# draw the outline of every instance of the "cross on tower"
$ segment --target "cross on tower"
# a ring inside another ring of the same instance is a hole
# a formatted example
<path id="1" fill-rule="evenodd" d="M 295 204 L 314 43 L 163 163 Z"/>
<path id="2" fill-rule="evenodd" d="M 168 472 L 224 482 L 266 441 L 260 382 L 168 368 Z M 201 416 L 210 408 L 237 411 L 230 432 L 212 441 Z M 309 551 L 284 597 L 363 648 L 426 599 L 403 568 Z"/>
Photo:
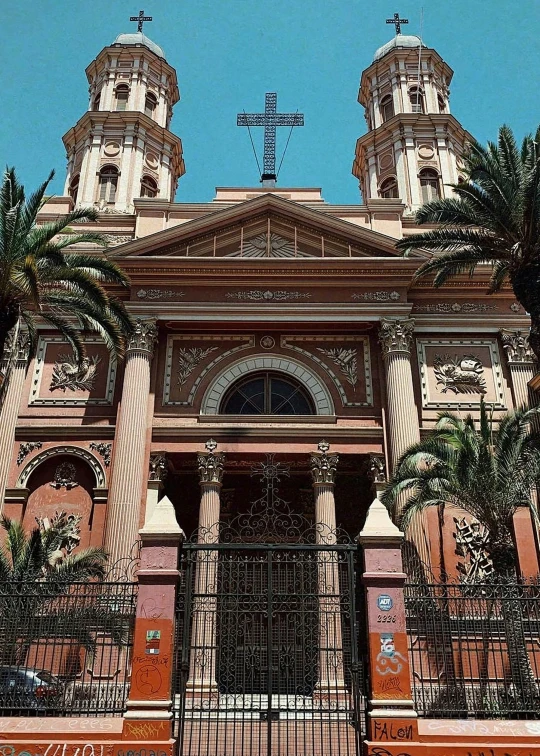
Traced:
<path id="1" fill-rule="evenodd" d="M 265 93 L 265 113 L 237 114 L 237 126 L 264 126 L 264 149 L 262 182 L 272 186 L 275 185 L 276 177 L 276 127 L 285 126 L 304 126 L 304 115 L 299 113 L 277 113 L 277 93 Z"/>
<path id="2" fill-rule="evenodd" d="M 409 23 L 408 19 L 402 19 L 399 17 L 399 13 L 395 13 L 393 19 L 386 19 L 386 24 L 394 24 L 396 31 L 396 35 L 401 34 L 401 24 L 407 24 Z"/>
<path id="3" fill-rule="evenodd" d="M 130 21 L 138 21 L 138 27 L 137 31 L 142 33 L 143 29 L 143 23 L 147 21 L 152 21 L 153 19 L 152 17 L 148 17 L 144 16 L 144 11 L 140 10 L 138 16 L 134 16 L 130 17 Z"/>

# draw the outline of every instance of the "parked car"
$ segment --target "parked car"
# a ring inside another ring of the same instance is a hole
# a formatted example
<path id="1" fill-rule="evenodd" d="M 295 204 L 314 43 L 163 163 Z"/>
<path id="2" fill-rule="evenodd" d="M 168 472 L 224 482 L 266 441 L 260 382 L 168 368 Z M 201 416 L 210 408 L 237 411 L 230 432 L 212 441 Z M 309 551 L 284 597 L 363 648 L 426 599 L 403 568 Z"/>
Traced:
<path id="1" fill-rule="evenodd" d="M 56 709 L 63 694 L 63 684 L 47 670 L 20 667 L 6 666 L 0 668 L 0 710 L 10 709 L 14 710 L 27 709 L 45 711 Z"/>

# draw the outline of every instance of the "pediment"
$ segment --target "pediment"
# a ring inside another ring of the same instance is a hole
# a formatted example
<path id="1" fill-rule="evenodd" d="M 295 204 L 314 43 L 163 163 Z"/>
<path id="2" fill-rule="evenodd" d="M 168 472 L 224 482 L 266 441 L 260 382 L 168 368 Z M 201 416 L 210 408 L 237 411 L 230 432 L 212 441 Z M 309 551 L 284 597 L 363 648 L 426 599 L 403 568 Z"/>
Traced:
<path id="1" fill-rule="evenodd" d="M 297 258 L 399 257 L 395 245 L 395 239 L 338 218 L 323 211 L 313 209 L 271 194 L 267 194 L 225 209 L 219 210 L 181 225 L 127 243 L 116 249 L 114 253 L 122 256 L 185 257 L 274 258 L 278 259 Z"/>

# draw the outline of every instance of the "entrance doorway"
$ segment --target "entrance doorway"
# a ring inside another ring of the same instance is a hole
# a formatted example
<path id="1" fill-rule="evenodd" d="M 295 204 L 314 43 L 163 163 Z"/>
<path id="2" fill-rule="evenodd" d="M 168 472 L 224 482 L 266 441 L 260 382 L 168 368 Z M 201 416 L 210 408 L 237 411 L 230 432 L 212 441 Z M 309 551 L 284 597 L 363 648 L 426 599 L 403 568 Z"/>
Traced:
<path id="1" fill-rule="evenodd" d="M 196 536 L 182 547 L 180 565 L 182 579 L 177 607 L 176 679 L 174 707 L 180 756 L 326 756 L 329 752 L 341 756 L 358 756 L 365 731 L 365 658 L 360 643 L 363 633 L 357 545 L 346 535 L 335 532 L 321 540 L 321 533 L 312 520 L 279 497 L 278 485 L 288 468 L 270 458 L 253 468 L 261 483 L 261 495 L 247 512 L 219 524 L 219 543 L 208 543 Z"/>

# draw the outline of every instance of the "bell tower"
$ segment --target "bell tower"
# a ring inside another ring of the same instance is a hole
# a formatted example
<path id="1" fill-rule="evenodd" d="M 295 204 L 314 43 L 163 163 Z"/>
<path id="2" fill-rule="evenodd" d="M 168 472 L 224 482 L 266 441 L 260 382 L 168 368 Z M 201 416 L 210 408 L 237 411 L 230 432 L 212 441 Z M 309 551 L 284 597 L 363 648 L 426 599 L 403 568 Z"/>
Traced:
<path id="1" fill-rule="evenodd" d="M 362 73 L 358 100 L 364 108 L 368 132 L 357 140 L 356 151 L 352 172 L 358 178 L 364 202 L 374 199 L 401 199 L 409 212 L 414 212 L 424 203 L 436 197 L 451 196 L 452 190 L 446 185 L 459 182 L 460 158 L 472 137 L 450 113 L 450 87 L 453 71 L 435 50 L 424 45 L 419 37 L 399 34 L 376 51 L 372 64 Z"/>
<path id="2" fill-rule="evenodd" d="M 180 99 L 175 69 L 167 63 L 163 50 L 142 32 L 142 18 L 137 33 L 120 34 L 110 46 L 104 48 L 86 70 L 89 86 L 89 107 L 78 123 L 63 136 L 68 161 L 65 194 L 71 196 L 77 206 L 95 207 L 101 211 L 134 213 L 133 200 L 140 197 L 153 197 L 173 202 L 178 180 L 185 172 L 181 140 L 169 130 L 173 107 Z"/>

